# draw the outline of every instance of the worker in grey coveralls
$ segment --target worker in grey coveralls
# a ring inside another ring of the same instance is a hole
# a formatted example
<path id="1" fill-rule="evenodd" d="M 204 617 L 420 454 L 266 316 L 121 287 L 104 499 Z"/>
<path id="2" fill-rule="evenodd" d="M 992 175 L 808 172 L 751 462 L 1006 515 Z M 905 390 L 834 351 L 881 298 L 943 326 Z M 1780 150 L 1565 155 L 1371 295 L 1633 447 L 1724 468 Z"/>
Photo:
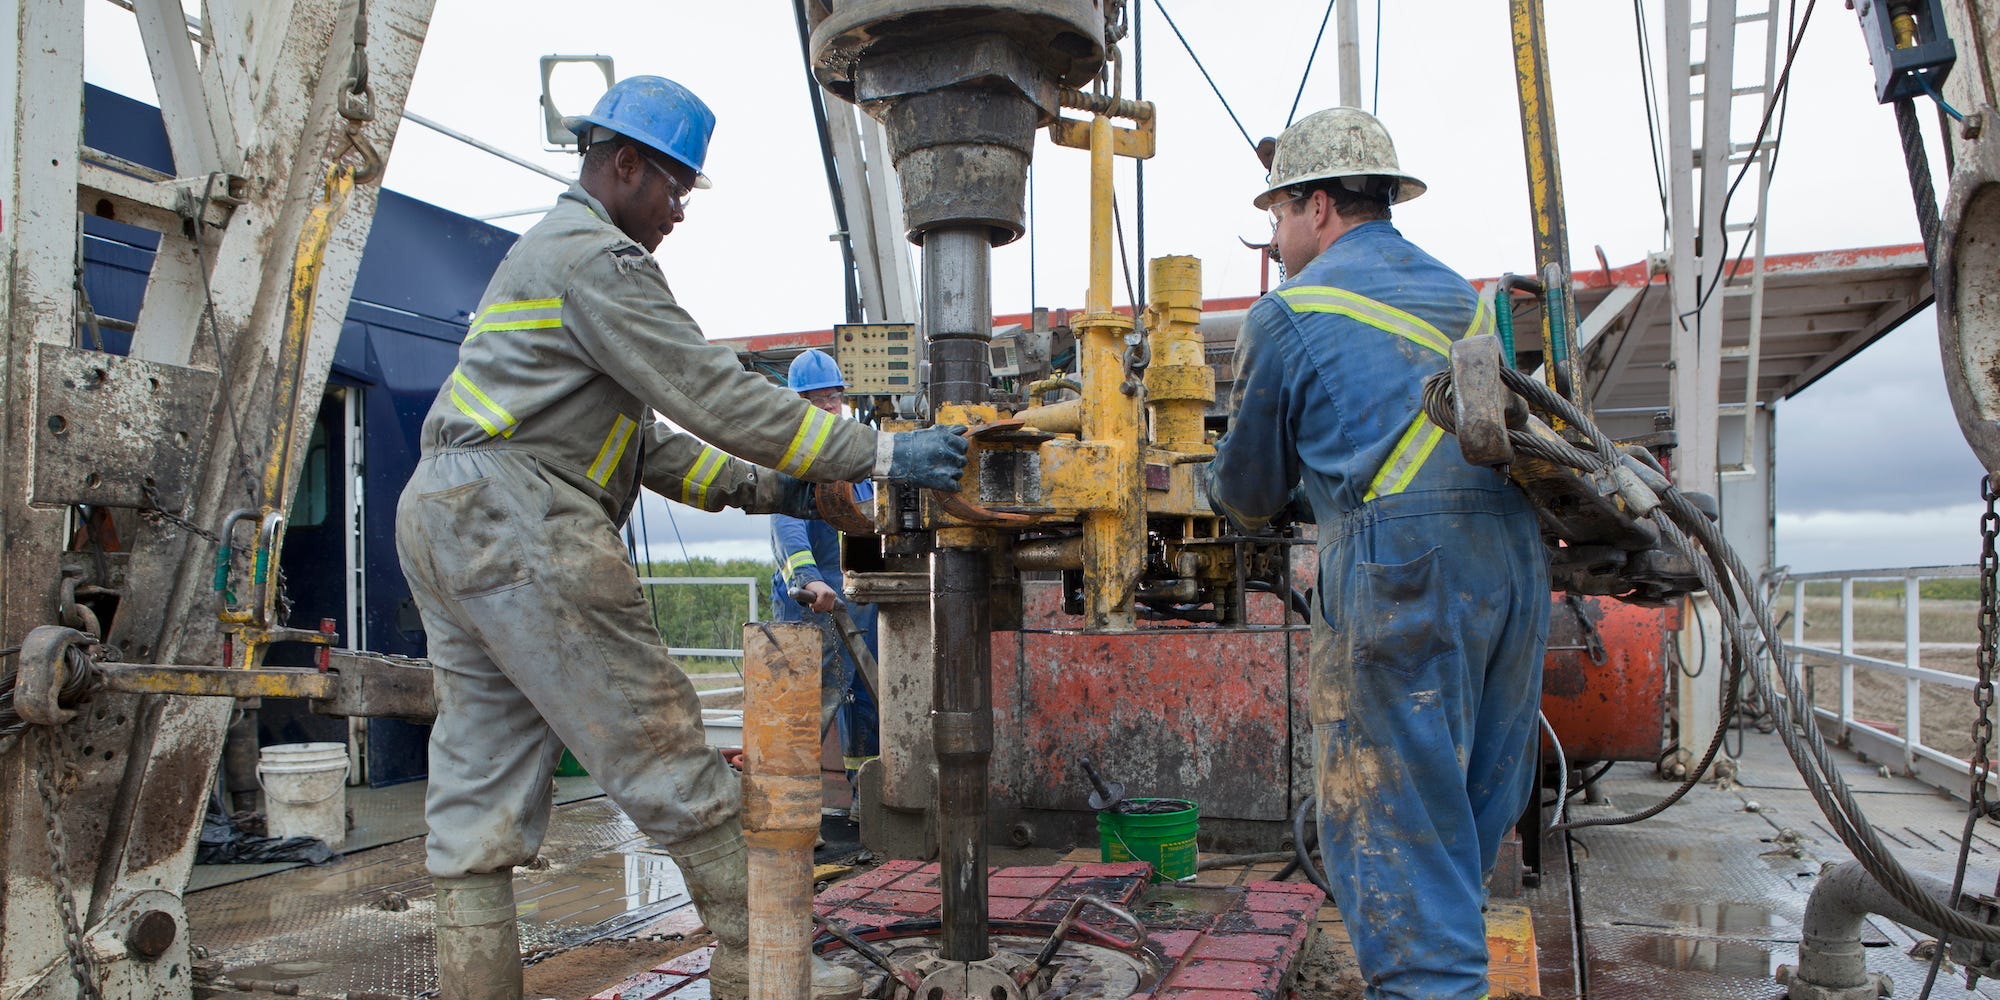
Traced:
<path id="1" fill-rule="evenodd" d="M 430 745 L 427 862 L 435 881 L 442 996 L 451 1000 L 519 998 L 522 986 L 510 870 L 535 858 L 550 815 L 552 771 L 565 744 L 639 829 L 666 846 L 683 872 L 699 912 L 719 940 L 710 975 L 714 997 L 741 998 L 746 992 L 747 884 L 738 777 L 705 742 L 696 693 L 659 637 L 619 532 L 642 485 L 694 507 L 812 515 L 806 480 L 902 479 L 927 487 L 954 487 L 966 458 L 959 427 L 890 435 L 831 414 L 743 369 L 730 349 L 709 343 L 672 295 L 651 252 L 681 218 L 692 189 L 709 187 L 702 166 L 715 117 L 691 91 L 660 77 L 634 77 L 615 84 L 589 115 L 566 119 L 584 151 L 580 180 L 514 246 L 491 280 L 460 350 L 458 365 L 437 395 L 422 430 L 422 458 L 398 505 L 398 549 L 425 627 L 439 707 Z M 859 976 L 815 959 L 813 996 L 858 995 Z M 678 433 L 653 418 L 657 410 L 688 432 Z"/>

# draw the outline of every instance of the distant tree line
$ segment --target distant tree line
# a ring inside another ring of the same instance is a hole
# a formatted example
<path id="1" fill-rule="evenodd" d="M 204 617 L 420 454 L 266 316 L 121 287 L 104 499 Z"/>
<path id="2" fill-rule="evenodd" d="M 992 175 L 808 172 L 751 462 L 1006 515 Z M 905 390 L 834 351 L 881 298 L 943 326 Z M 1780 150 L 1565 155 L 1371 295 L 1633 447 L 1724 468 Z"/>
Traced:
<path id="1" fill-rule="evenodd" d="M 657 630 L 671 647 L 741 649 L 742 626 L 751 619 L 745 587 L 741 582 L 715 585 L 657 584 L 644 586 Z M 769 560 L 739 559 L 723 560 L 703 557 L 684 560 L 656 561 L 645 564 L 640 571 L 641 577 L 748 577 L 757 580 L 757 618 L 771 620 L 768 582 L 774 567 Z M 691 672 L 736 670 L 739 661 L 720 658 L 686 658 L 683 666 Z"/>

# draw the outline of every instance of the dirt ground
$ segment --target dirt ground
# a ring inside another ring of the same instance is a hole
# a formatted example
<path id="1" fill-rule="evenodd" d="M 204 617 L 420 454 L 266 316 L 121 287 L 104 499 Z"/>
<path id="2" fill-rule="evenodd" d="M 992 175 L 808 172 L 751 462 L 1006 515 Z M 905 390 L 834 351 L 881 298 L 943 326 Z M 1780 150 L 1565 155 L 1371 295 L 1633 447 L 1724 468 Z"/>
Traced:
<path id="1" fill-rule="evenodd" d="M 1963 643 L 1967 648 L 1921 650 L 1920 666 L 1968 676 L 1976 674 L 1977 608 L 1976 601 L 1927 599 L 1920 602 L 1919 636 L 1925 643 Z M 1932 684 L 1919 684 L 1921 739 L 1927 745 L 1962 758 L 1970 756 L 1972 724 L 1975 711 L 1970 692 Z M 1905 610 L 1901 600 L 1884 598 L 1855 599 L 1854 632 L 1858 653 L 1896 662 L 1904 661 Z M 1906 701 L 1904 679 L 1860 668 L 1855 669 L 1854 712 L 1856 719 L 1893 733 L 1902 732 Z M 1807 597 L 1805 639 L 1810 644 L 1837 649 L 1840 637 L 1840 603 L 1838 597 Z M 1805 659 L 1815 706 L 1837 711 L 1840 701 L 1840 669 L 1826 660 Z M 1784 615 L 1790 614 L 1791 604 L 1788 592 L 1775 610 Z M 1788 620 L 1779 626 L 1780 634 L 1789 638 L 1792 626 Z"/>

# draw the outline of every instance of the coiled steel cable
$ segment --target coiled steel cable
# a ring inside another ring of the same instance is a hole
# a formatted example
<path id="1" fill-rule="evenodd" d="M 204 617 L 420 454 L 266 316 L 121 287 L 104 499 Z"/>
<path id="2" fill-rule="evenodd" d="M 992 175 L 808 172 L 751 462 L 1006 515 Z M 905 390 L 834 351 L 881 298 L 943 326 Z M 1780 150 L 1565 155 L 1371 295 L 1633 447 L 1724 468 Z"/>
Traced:
<path id="1" fill-rule="evenodd" d="M 2000 927 L 1980 923 L 1954 911 L 1927 894 L 1878 837 L 1829 752 L 1812 711 L 1793 713 L 1804 686 L 1796 665 L 1777 636 L 1768 605 L 1760 598 L 1756 580 L 1710 520 L 1679 490 L 1671 486 L 1659 492 L 1660 506 L 1648 514 L 1666 544 L 1686 556 L 1722 616 L 1723 661 L 1738 677 L 1747 675 L 1777 722 L 1776 732 L 1800 773 L 1809 794 L 1832 825 L 1841 842 L 1893 898 L 1932 925 L 1930 929 L 1981 942 L 2000 943 Z M 1527 373 L 1502 368 L 1502 383 L 1582 434 L 1596 454 L 1578 453 L 1585 461 L 1569 466 L 1587 473 L 1606 471 L 1622 460 L 1622 453 L 1579 408 Z M 1434 422 L 1451 429 L 1449 372 L 1428 379 L 1424 395 L 1426 411 Z M 1759 636 L 1784 697 L 1753 655 Z M 1697 779 L 1713 761 L 1714 745 L 1689 780 Z M 1528 433 L 1510 429 L 1509 438 L 1519 450 Z M 1671 804 L 1671 798 L 1644 815 L 1654 814 Z"/>

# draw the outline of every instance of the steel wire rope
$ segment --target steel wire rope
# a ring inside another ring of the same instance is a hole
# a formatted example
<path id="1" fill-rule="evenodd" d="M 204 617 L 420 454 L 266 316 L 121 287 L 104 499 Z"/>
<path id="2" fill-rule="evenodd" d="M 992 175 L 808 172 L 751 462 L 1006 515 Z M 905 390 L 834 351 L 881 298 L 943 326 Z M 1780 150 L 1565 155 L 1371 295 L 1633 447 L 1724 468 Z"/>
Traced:
<path id="1" fill-rule="evenodd" d="M 1328 0 L 1323 17 L 1298 84 L 1294 99 L 1288 112 L 1285 124 L 1288 129 L 1292 124 L 1323 39 L 1325 31 L 1338 0 Z M 1378 12 L 1378 30 L 1379 28 L 1379 10 Z"/>
<path id="2" fill-rule="evenodd" d="M 1254 152 L 1257 145 L 1234 111 L 1178 26 L 1164 6 L 1163 0 L 1154 0 L 1154 5 L 1166 20 L 1170 28 L 1188 54 L 1246 142 Z"/>
<path id="3" fill-rule="evenodd" d="M 1851 854 L 1890 896 L 1931 925 L 1927 929 L 1984 942 L 2000 943 L 2000 927 L 1974 922 L 1933 899 L 1882 843 L 1832 758 L 1810 705 L 1804 713 L 1794 715 L 1795 698 L 1784 698 L 1760 664 L 1737 661 L 1740 673 L 1748 675 L 1777 722 L 1776 732 L 1797 767 L 1808 791 Z M 1792 694 L 1803 690 L 1796 663 L 1777 640 L 1768 607 L 1756 599 L 1756 580 L 1715 526 L 1682 492 L 1670 485 L 1659 493 L 1659 506 L 1649 514 L 1665 542 L 1689 557 L 1696 574 L 1721 609 L 1726 605 L 1734 613 L 1737 593 L 1750 595 L 1748 618 L 1761 638 L 1777 682 Z M 1580 430 L 1602 457 L 1621 454 L 1599 428 L 1566 399 L 1525 373 L 1503 368 L 1500 375 L 1508 387 Z M 1738 631 L 1751 632 L 1740 614 L 1725 615 L 1723 636 L 1729 642 L 1725 663 L 1741 655 L 1747 647 Z"/>

